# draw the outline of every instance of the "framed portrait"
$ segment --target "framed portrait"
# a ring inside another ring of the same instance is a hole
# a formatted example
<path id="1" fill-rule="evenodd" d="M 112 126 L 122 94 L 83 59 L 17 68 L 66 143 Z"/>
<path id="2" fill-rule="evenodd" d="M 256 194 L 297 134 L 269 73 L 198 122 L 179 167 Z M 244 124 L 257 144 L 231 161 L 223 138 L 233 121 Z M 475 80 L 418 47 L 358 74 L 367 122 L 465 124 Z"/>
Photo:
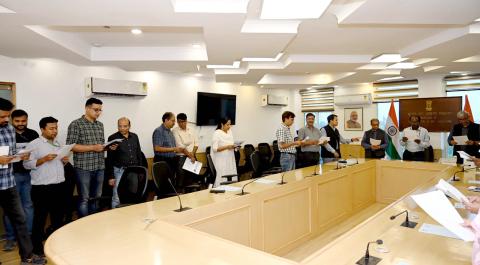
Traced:
<path id="1" fill-rule="evenodd" d="M 344 111 L 344 115 L 345 125 L 344 127 L 345 131 L 363 131 L 363 108 L 345 108 Z"/>

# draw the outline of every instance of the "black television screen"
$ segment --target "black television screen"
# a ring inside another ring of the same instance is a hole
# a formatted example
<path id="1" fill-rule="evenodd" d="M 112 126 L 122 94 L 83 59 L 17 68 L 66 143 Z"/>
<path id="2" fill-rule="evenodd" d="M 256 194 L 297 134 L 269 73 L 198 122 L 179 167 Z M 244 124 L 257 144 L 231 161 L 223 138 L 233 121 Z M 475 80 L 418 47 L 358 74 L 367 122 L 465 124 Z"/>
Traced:
<path id="1" fill-rule="evenodd" d="M 232 125 L 235 124 L 236 104 L 236 96 L 234 95 L 217 94 L 211 93 L 198 92 L 197 97 L 197 109 L 196 122 L 197 126 L 210 125 L 217 125 L 218 121 L 223 117 L 227 117 L 231 119 Z"/>

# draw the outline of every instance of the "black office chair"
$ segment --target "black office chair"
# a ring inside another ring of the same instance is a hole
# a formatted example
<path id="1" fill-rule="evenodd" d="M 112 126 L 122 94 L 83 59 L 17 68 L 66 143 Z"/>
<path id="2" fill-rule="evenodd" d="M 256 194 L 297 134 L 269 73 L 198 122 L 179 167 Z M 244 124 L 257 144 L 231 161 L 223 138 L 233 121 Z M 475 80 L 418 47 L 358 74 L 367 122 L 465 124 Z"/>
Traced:
<path id="1" fill-rule="evenodd" d="M 176 196 L 175 192 L 168 181 L 169 178 L 173 185 L 175 178 L 174 174 L 167 163 L 168 162 L 162 161 L 158 161 L 160 162 L 155 162 L 152 166 L 152 175 L 157 191 L 157 196 L 160 198 L 164 198 L 174 196 Z"/>
<path id="2" fill-rule="evenodd" d="M 216 171 L 213 161 L 210 154 L 208 153 L 205 155 L 207 156 L 207 160 L 210 172 L 212 176 L 212 182 L 210 183 L 214 183 L 217 174 Z M 227 180 L 228 181 L 221 182 L 220 185 L 226 185 L 234 183 L 238 181 L 238 174 L 231 174 L 229 175 L 224 175 L 220 177 L 222 178 L 226 178 Z M 237 181 L 232 180 L 234 179 L 232 178 L 237 177 Z"/>
<path id="3" fill-rule="evenodd" d="M 243 150 L 245 158 L 245 162 L 243 166 L 240 168 L 239 172 L 245 173 L 253 171 L 252 164 L 251 166 L 251 161 L 250 157 L 251 155 L 255 150 L 254 146 L 250 144 L 245 144 Z"/>
<path id="4" fill-rule="evenodd" d="M 272 144 L 273 152 L 273 157 L 271 163 L 272 166 L 275 167 L 281 167 L 280 163 L 280 159 L 281 153 L 278 146 L 278 141 L 276 140 L 274 140 Z"/>
<path id="5" fill-rule="evenodd" d="M 268 170 L 264 170 L 264 167 L 261 166 L 262 161 L 261 157 L 258 151 L 254 151 L 251 155 L 250 158 L 252 166 L 253 171 L 252 178 L 256 178 L 267 175 L 276 174 L 282 172 L 281 168 L 276 168 Z"/>
<path id="6" fill-rule="evenodd" d="M 424 154 L 424 161 L 429 162 L 434 162 L 434 150 L 432 146 L 429 146 L 429 147 L 425 149 Z"/>
<path id="7" fill-rule="evenodd" d="M 119 182 L 117 190 L 120 202 L 120 205 L 117 207 L 122 207 L 126 206 L 140 203 L 146 200 L 145 196 L 145 192 L 147 187 L 148 177 L 148 172 L 147 168 L 140 166 L 130 166 L 125 169 Z"/>

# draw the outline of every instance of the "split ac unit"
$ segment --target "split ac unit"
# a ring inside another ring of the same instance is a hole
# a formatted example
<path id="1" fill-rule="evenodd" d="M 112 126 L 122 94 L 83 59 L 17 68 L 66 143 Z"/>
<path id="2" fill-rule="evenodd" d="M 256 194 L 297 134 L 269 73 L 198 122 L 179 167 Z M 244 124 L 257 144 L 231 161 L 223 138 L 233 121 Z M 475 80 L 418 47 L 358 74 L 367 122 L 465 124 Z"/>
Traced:
<path id="1" fill-rule="evenodd" d="M 276 106 L 287 106 L 288 104 L 288 97 L 286 96 L 268 95 L 262 95 L 261 98 L 261 106 L 273 105 Z"/>
<path id="2" fill-rule="evenodd" d="M 122 96 L 147 96 L 147 83 L 145 82 L 132 81 L 120 80 L 114 80 L 99 78 L 90 77 L 86 79 L 85 86 L 86 94 L 87 96 L 96 95 Z"/>
<path id="3" fill-rule="evenodd" d="M 344 95 L 342 96 L 335 96 L 334 101 L 335 105 L 341 106 L 356 105 L 367 105 L 372 104 L 372 96 L 369 92 L 368 94 Z"/>

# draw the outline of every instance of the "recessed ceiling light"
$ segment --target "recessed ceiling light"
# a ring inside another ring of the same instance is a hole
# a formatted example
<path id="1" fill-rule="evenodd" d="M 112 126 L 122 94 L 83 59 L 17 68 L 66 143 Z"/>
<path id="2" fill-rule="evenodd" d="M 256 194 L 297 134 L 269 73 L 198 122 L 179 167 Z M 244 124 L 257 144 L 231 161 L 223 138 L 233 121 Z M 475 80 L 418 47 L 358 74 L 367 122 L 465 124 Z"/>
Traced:
<path id="1" fill-rule="evenodd" d="M 474 21 L 479 22 L 480 22 L 480 18 L 479 18 Z"/>
<path id="2" fill-rule="evenodd" d="M 371 59 L 371 63 L 394 63 L 401 62 L 409 58 L 402 58 L 400 54 L 382 54 L 380 55 L 375 57 Z"/>
<path id="3" fill-rule="evenodd" d="M 206 65 L 206 68 L 211 69 L 238 69 L 240 66 L 240 61 L 234 61 L 232 65 Z"/>
<path id="4" fill-rule="evenodd" d="M 191 47 L 196 48 L 201 48 L 201 45 L 197 43 L 191 45 L 193 46 Z"/>
<path id="5" fill-rule="evenodd" d="M 396 63 L 386 67 L 388 68 L 386 69 L 413 69 L 419 66 L 416 65 L 412 62 L 402 62 L 400 63 Z"/>
<path id="6" fill-rule="evenodd" d="M 465 75 L 463 76 L 470 74 L 470 72 L 466 71 L 451 71 L 450 74 L 459 75 Z"/>
<path id="7" fill-rule="evenodd" d="M 312 19 L 319 18 L 325 11 L 332 1 L 333 0 L 263 0 L 262 8 L 260 18 L 263 19 Z"/>
<path id="8" fill-rule="evenodd" d="M 133 29 L 131 29 L 131 33 L 135 35 L 138 35 L 143 33 L 141 29 L 135 28 Z"/>
<path id="9" fill-rule="evenodd" d="M 388 63 L 372 63 L 368 64 L 361 66 L 355 69 L 360 70 L 380 70 L 385 69 L 388 65 Z"/>

